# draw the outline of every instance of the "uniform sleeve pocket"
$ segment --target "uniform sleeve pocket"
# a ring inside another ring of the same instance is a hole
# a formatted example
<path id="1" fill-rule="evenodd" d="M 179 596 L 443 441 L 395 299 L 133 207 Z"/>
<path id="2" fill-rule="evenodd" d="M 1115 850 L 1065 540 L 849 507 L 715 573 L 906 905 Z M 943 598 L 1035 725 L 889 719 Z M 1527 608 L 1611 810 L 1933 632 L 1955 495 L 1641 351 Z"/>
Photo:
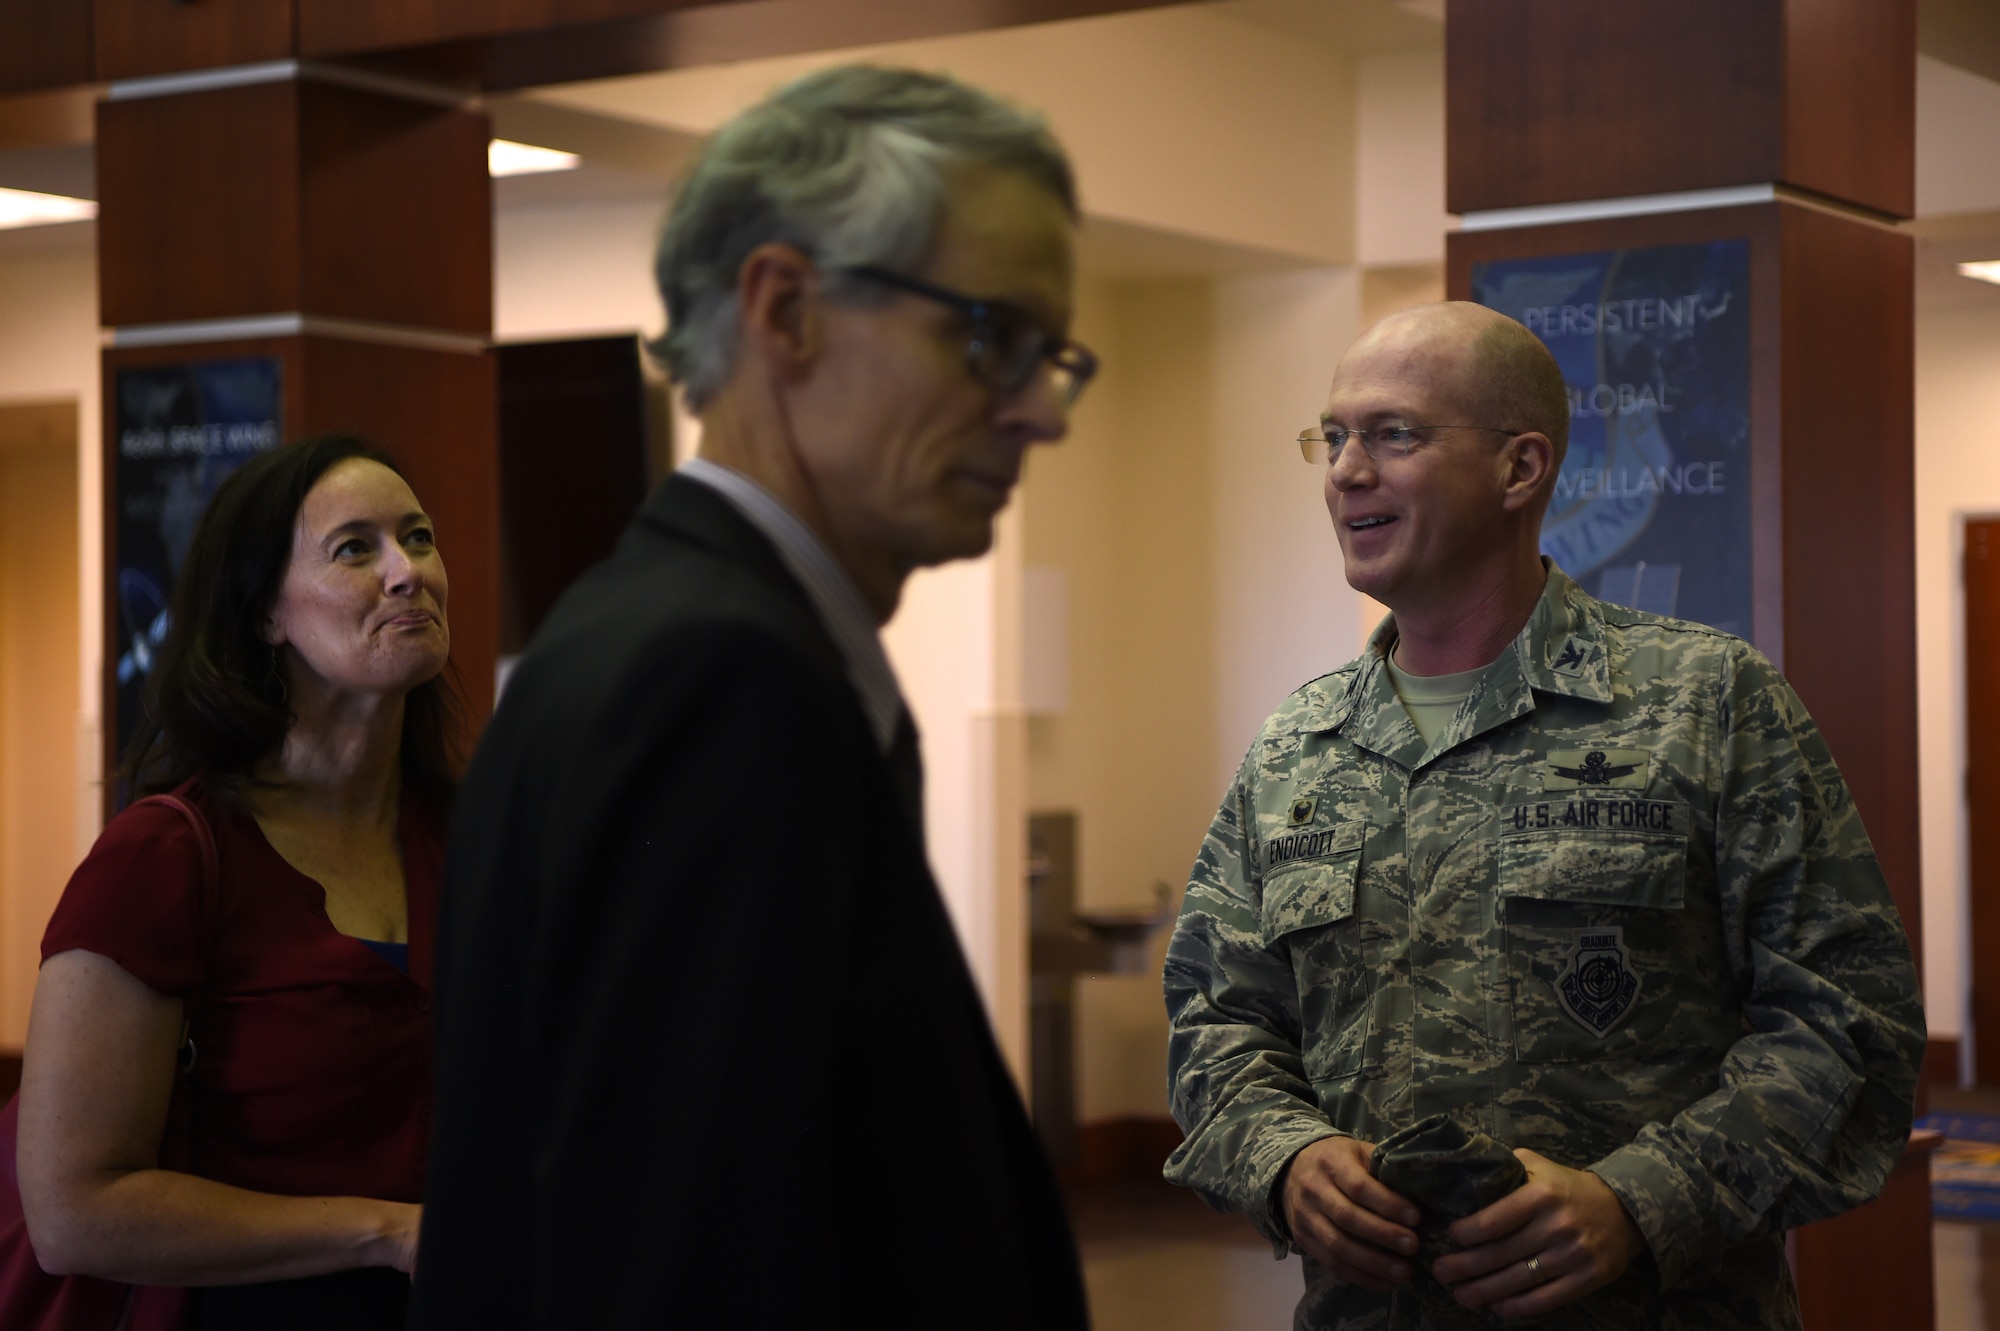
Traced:
<path id="1" fill-rule="evenodd" d="M 1261 916 L 1264 939 L 1267 944 L 1289 934 L 1347 920 L 1353 916 L 1356 878 L 1360 859 L 1361 828 L 1356 827 L 1345 845 L 1337 845 L 1328 858 L 1310 863 L 1291 866 L 1265 879 Z"/>

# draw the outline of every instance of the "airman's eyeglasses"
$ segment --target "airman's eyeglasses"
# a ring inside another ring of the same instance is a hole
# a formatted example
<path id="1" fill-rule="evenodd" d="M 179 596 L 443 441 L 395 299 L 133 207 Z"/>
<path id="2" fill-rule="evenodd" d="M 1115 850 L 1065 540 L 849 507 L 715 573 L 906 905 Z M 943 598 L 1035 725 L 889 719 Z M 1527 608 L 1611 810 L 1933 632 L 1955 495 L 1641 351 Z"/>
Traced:
<path id="1" fill-rule="evenodd" d="M 864 265 L 834 269 L 838 273 L 924 297 L 959 312 L 971 327 L 965 355 L 970 369 L 978 380 L 1005 396 L 1024 388 L 1044 361 L 1049 365 L 1057 395 L 1065 408 L 1073 406 L 1099 367 L 1098 357 L 1080 344 L 1048 333 L 1026 311 L 1005 302 L 975 298 L 883 267 Z"/>
<path id="2" fill-rule="evenodd" d="M 1513 435 L 1520 432 L 1500 428 L 1470 425 L 1436 425 L 1414 426 L 1391 424 L 1364 430 L 1330 426 L 1302 431 L 1297 441 L 1304 459 L 1316 465 L 1330 465 L 1338 459 L 1346 442 L 1351 439 L 1357 441 L 1366 455 L 1374 461 L 1403 458 L 1433 433 L 1452 430 L 1471 430 Z"/>

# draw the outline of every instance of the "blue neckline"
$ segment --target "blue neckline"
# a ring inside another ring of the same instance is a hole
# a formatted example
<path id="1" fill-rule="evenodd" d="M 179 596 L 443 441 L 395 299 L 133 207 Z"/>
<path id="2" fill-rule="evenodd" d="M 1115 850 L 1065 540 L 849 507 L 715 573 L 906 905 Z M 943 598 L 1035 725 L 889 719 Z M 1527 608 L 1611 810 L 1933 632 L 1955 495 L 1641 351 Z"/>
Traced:
<path id="1" fill-rule="evenodd" d="M 365 939 L 356 939 L 407 976 L 409 969 L 409 944 Z"/>

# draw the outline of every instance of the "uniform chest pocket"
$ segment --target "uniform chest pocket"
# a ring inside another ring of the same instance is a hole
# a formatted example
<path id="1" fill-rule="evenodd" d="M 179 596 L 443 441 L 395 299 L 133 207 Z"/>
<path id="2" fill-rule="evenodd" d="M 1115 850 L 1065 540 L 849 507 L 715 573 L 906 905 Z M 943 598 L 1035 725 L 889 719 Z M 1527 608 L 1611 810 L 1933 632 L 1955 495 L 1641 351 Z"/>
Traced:
<path id="1" fill-rule="evenodd" d="M 1315 1082 L 1350 1074 L 1361 1066 L 1372 1023 L 1373 985 L 1363 960 L 1354 917 L 1356 888 L 1361 856 L 1361 829 L 1356 826 L 1325 860 L 1290 866 L 1266 876 L 1260 917 L 1266 946 L 1289 956 L 1299 1002 L 1306 1073 Z"/>
<path id="2" fill-rule="evenodd" d="M 1654 820 L 1665 826 L 1574 829 L 1556 826 L 1517 830 L 1503 821 L 1499 852 L 1499 889 L 1507 951 L 1515 1057 L 1526 1063 L 1642 1059 L 1701 1040 L 1703 1033 L 1676 1022 L 1691 985 L 1705 984 L 1704 967 L 1694 967 L 1686 900 L 1688 839 L 1682 806 L 1667 804 Z"/>

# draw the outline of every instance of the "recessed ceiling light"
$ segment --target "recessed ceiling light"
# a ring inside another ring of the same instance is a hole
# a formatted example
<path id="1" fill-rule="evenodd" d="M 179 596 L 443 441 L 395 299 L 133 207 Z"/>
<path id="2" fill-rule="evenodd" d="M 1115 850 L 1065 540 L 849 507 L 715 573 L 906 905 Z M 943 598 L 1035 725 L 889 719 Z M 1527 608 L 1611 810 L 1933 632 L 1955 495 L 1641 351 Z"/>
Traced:
<path id="1" fill-rule="evenodd" d="M 492 176 L 498 177 L 571 170 L 580 165 L 578 155 L 496 138 L 489 143 L 489 171 Z"/>
<path id="2" fill-rule="evenodd" d="M 1977 280 L 2000 285 L 2000 260 L 1983 261 L 1959 263 L 1956 270 L 1963 276 Z"/>
<path id="3" fill-rule="evenodd" d="M 95 201 L 65 196 L 4 188 L 0 188 L 0 230 L 93 219 L 97 216 L 98 206 Z"/>

